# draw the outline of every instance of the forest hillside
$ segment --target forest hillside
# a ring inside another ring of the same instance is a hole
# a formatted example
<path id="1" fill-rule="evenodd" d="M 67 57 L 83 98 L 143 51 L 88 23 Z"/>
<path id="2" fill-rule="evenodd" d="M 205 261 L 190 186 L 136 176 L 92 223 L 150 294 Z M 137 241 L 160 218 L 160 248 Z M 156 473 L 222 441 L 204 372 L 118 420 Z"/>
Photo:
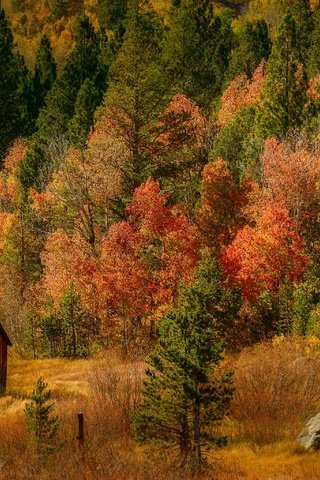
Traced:
<path id="1" fill-rule="evenodd" d="M 110 454 L 115 464 L 133 462 L 135 471 L 130 478 L 160 478 L 171 474 L 172 463 L 192 478 L 210 478 L 210 469 L 221 465 L 222 478 L 257 478 L 318 478 L 316 456 L 311 453 L 305 468 L 311 471 L 303 477 L 302 451 L 296 439 L 307 420 L 319 412 L 318 375 L 320 324 L 320 109 L 320 5 L 318 1 L 298 0 L 153 0 L 1 0 L 0 21 L 0 321 L 13 344 L 9 358 L 7 395 L 0 398 L 0 418 L 12 409 L 12 432 L 5 440 L 8 452 L 0 459 L 10 478 L 23 478 L 20 467 L 14 472 L 13 460 L 19 449 L 32 451 L 30 473 L 37 464 L 33 478 L 51 478 L 48 465 L 72 448 L 58 441 L 59 431 L 66 437 L 71 433 L 71 411 L 99 400 L 96 410 L 88 414 L 96 429 L 89 448 L 101 449 L 101 457 L 87 456 L 86 478 L 116 478 L 115 471 L 104 471 L 105 441 L 110 433 Z M 262 462 L 261 471 L 238 462 L 238 449 L 245 448 L 247 462 L 255 462 L 259 446 L 268 459 L 288 454 L 293 464 L 278 476 Z M 60 411 L 58 420 L 49 408 L 43 411 L 44 426 L 39 427 L 37 408 L 51 398 Z M 99 424 L 102 411 L 120 424 Z M 144 455 L 152 447 L 153 462 L 152 475 Z M 119 441 L 123 446 L 123 457 L 116 457 Z M 64 478 L 74 478 L 74 463 Z M 132 386 L 131 370 L 140 379 Z M 69 462 L 86 461 L 80 454 Z M 126 402 L 123 413 L 117 402 Z M 289 397 L 292 411 L 286 409 Z"/>

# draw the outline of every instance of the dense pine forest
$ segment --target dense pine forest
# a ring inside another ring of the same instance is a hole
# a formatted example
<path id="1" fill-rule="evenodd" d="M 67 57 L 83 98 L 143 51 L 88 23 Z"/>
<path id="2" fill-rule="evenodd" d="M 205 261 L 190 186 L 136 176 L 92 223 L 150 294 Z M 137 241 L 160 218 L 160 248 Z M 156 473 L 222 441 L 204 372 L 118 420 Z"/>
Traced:
<path id="1" fill-rule="evenodd" d="M 320 397 L 311 395 L 320 385 L 319 371 L 320 354 L 320 3 L 306 0 L 3 0 L 0 14 L 0 321 L 13 343 L 12 356 L 15 362 L 33 362 L 40 367 L 48 362 L 97 362 L 88 377 L 97 399 L 102 380 L 101 359 L 116 356 L 121 365 L 104 374 L 115 379 L 117 368 L 139 369 L 139 388 L 130 384 L 125 412 L 117 412 L 126 443 L 134 437 L 143 445 L 157 445 L 156 451 L 170 451 L 162 469 L 148 472 L 147 464 L 129 473 L 104 471 L 99 462 L 82 478 L 170 478 L 173 457 L 184 470 L 177 478 L 241 478 L 241 470 L 200 473 L 214 464 L 209 453 L 226 443 L 241 423 L 235 442 L 245 439 L 263 445 L 287 438 L 284 418 L 277 419 L 276 397 L 284 412 L 288 397 L 296 416 L 289 411 L 284 416 L 296 434 L 310 416 L 320 411 Z M 45 476 L 42 465 L 61 450 L 54 440 L 61 421 L 44 413 L 45 446 L 34 422 L 39 398 L 49 400 L 45 382 L 40 378 L 25 412 L 29 433 L 35 437 L 38 476 L 9 476 L 3 478 L 76 478 L 74 470 L 66 477 Z M 262 384 L 265 389 L 260 399 L 269 412 L 257 411 L 265 434 L 252 430 L 259 422 L 253 414 Z M 243 476 L 247 478 L 319 478 L 318 473 L 286 476 Z M 14 399 L 19 387 L 9 390 Z M 30 398 L 30 384 L 23 394 Z"/>

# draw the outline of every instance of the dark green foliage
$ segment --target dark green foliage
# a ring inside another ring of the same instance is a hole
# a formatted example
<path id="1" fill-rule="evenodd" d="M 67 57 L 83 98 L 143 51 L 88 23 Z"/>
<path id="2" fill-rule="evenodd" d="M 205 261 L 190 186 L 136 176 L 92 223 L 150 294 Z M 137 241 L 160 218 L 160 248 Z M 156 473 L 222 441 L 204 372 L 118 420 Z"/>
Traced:
<path id="1" fill-rule="evenodd" d="M 55 405 L 47 403 L 51 397 L 51 391 L 47 389 L 47 385 L 42 378 L 39 378 L 37 382 L 36 387 L 31 396 L 31 403 L 27 403 L 24 410 L 28 431 L 32 436 L 35 443 L 37 454 L 44 455 L 54 452 L 58 447 L 56 441 L 56 437 L 60 422 L 59 418 L 56 416 L 51 416 Z"/>
<path id="2" fill-rule="evenodd" d="M 116 127 L 118 138 L 128 146 L 130 155 L 124 167 L 123 194 L 128 197 L 132 194 L 133 190 L 152 174 L 153 162 L 151 145 L 160 112 L 162 112 L 168 101 L 166 95 L 168 86 L 164 72 L 161 67 L 160 58 L 161 54 L 160 45 L 163 29 L 161 22 L 154 10 L 143 2 L 138 2 L 128 12 L 128 23 L 123 43 L 116 59 L 109 69 L 109 87 L 106 94 L 102 112 L 108 116 Z"/>
<path id="3" fill-rule="evenodd" d="M 238 36 L 238 45 L 232 52 L 231 58 L 228 71 L 228 78 L 231 80 L 239 74 L 246 74 L 248 78 L 252 78 L 254 72 L 263 59 L 267 60 L 271 51 L 271 41 L 269 37 L 268 27 L 264 20 L 260 20 L 255 23 L 246 22 L 244 27 L 240 32 Z"/>
<path id="4" fill-rule="evenodd" d="M 81 17 L 78 22 L 75 37 L 76 42 L 75 47 L 67 61 L 61 76 L 56 82 L 46 98 L 45 106 L 40 113 L 37 123 L 39 130 L 38 135 L 41 139 L 46 140 L 50 139 L 55 133 L 65 133 L 70 119 L 74 116 L 75 103 L 79 89 L 85 80 L 87 78 L 93 81 L 100 93 L 105 89 L 105 82 L 99 76 L 100 70 L 99 60 L 100 50 L 98 38 L 88 18 L 86 17 Z M 100 83 L 99 85 L 95 84 L 98 78 Z"/>
<path id="5" fill-rule="evenodd" d="M 70 283 L 57 309 L 49 302 L 47 313 L 44 314 L 41 320 L 41 328 L 44 336 L 47 340 L 47 351 L 52 356 L 59 356 L 72 357 L 87 356 L 90 352 L 90 348 L 98 333 L 97 321 L 83 308 L 80 297 L 76 291 L 74 285 Z"/>
<path id="6" fill-rule="evenodd" d="M 217 373 L 216 369 L 222 359 L 223 343 L 217 334 L 217 318 L 207 310 L 208 304 L 213 305 L 217 314 L 220 308 L 216 273 L 211 271 L 211 277 L 206 266 L 199 273 L 194 284 L 181 290 L 178 309 L 170 311 L 161 322 L 159 329 L 159 344 L 155 351 L 148 359 L 147 379 L 144 384 L 143 401 L 140 410 L 135 413 L 133 419 L 133 429 L 141 443 L 154 442 L 166 447 L 178 447 L 180 459 L 183 463 L 189 463 L 196 469 L 202 466 L 205 460 L 204 449 L 210 445 L 223 445 L 226 439 L 215 433 L 214 429 L 222 420 L 226 412 L 233 393 L 231 372 Z"/>
<path id="7" fill-rule="evenodd" d="M 54 0 L 54 2 L 52 12 L 54 19 L 57 20 L 61 19 L 62 17 L 66 17 L 68 13 L 68 1 L 66 0 Z"/>
<path id="8" fill-rule="evenodd" d="M 68 136 L 70 143 L 74 146 L 81 149 L 85 147 L 87 138 L 88 132 L 93 122 L 93 116 L 98 104 L 100 98 L 99 94 L 91 80 L 86 79 L 79 90 L 75 104 L 75 114 L 69 123 Z"/>
<path id="9" fill-rule="evenodd" d="M 285 137 L 292 128 L 301 127 L 304 119 L 306 100 L 306 92 L 308 87 L 306 73 L 304 67 L 300 62 L 300 53 L 296 28 L 296 23 L 290 11 L 285 16 L 279 30 L 278 36 L 276 37 L 268 64 L 268 71 L 266 80 L 263 89 L 263 101 L 261 109 L 260 121 L 261 131 L 264 136 L 275 136 L 279 138 Z"/>
<path id="10" fill-rule="evenodd" d="M 99 0 L 98 14 L 100 26 L 105 29 L 114 31 L 119 29 L 125 18 L 127 12 L 128 6 L 128 0 Z"/>
<path id="11" fill-rule="evenodd" d="M 292 309 L 293 313 L 292 322 L 292 333 L 298 335 L 305 335 L 307 332 L 310 319 L 310 315 L 312 308 L 312 303 L 313 289 L 311 285 L 307 282 L 300 285 L 295 289 L 293 299 L 294 300 Z"/>
<path id="12" fill-rule="evenodd" d="M 12 34 L 7 21 L 4 10 L 0 10 L 0 90 L 1 94 L 0 99 L 0 159 L 3 157 L 11 143 L 16 137 L 28 134 L 32 132 L 32 119 L 30 110 L 31 96 L 31 91 L 30 76 L 28 71 L 25 66 L 23 58 L 21 55 L 14 53 L 14 47 Z"/>
<path id="13" fill-rule="evenodd" d="M 183 0 L 178 8 L 174 6 L 171 10 L 169 29 L 164 43 L 163 62 L 170 76 L 170 80 L 175 90 L 183 93 L 201 106 L 208 107 L 214 98 L 220 94 L 224 78 L 224 74 L 228 66 L 228 60 L 232 45 L 231 17 L 226 15 L 218 17 L 213 16 L 211 2 L 207 1 L 200 2 L 191 0 Z"/>
<path id="14" fill-rule="evenodd" d="M 288 10 L 292 15 L 296 23 L 297 33 L 297 42 L 301 57 L 301 62 L 306 63 L 308 56 L 308 52 L 310 45 L 311 33 L 313 29 L 312 13 L 310 9 L 309 0 L 295 0 L 290 6 Z"/>
<path id="15" fill-rule="evenodd" d="M 17 175 L 22 188 L 25 193 L 31 188 L 35 188 L 40 190 L 42 185 L 41 178 L 41 170 L 45 163 L 45 150 L 41 144 L 31 140 L 29 148 L 26 154 L 20 163 Z"/>
<path id="16" fill-rule="evenodd" d="M 218 134 L 215 139 L 214 147 L 210 154 L 210 159 L 214 160 L 219 157 L 221 157 L 228 162 L 229 166 L 234 178 L 240 182 L 244 178 L 252 177 L 259 182 L 261 174 L 261 167 L 259 159 L 263 149 L 263 140 L 255 133 L 256 107 L 248 107 L 240 110 L 233 121 L 225 126 Z"/>
<path id="17" fill-rule="evenodd" d="M 21 13 L 24 9 L 24 0 L 11 0 L 11 7 L 13 12 L 16 12 Z"/>
<path id="18" fill-rule="evenodd" d="M 53 57 L 52 50 L 49 38 L 45 34 L 41 39 L 41 41 L 36 55 L 35 70 L 33 81 L 34 100 L 35 116 L 37 116 L 40 109 L 44 104 L 46 94 L 50 91 L 56 79 L 56 63 Z"/>
<path id="19" fill-rule="evenodd" d="M 95 32 L 88 18 L 84 16 L 79 18 L 75 34 L 75 46 L 66 63 L 62 73 L 46 96 L 44 106 L 40 111 L 37 121 L 38 130 L 31 141 L 29 150 L 21 164 L 19 178 L 23 189 L 27 190 L 31 187 L 40 188 L 41 181 L 39 176 L 44 166 L 48 161 L 46 152 L 49 144 L 52 139 L 67 135 L 70 120 L 76 115 L 75 111 L 78 92 L 86 79 L 90 80 L 98 94 L 94 102 L 96 106 L 101 100 L 106 84 L 107 69 L 102 60 L 100 46 L 100 38 Z M 91 111 L 86 120 L 86 128 L 90 129 L 89 119 L 94 120 Z"/>
<path id="20" fill-rule="evenodd" d="M 308 71 L 309 77 L 312 78 L 316 77 L 320 72 L 320 54 L 319 56 L 320 48 L 320 4 L 318 4 L 313 14 L 313 21 L 314 27 L 312 32 L 310 36 L 310 46 L 307 59 Z"/>
<path id="21" fill-rule="evenodd" d="M 295 287 L 293 295 L 292 310 L 292 333 L 294 334 L 303 336 L 308 335 L 313 335 L 319 337 L 320 331 L 320 325 L 319 316 L 320 306 L 319 283 L 319 277 L 314 270 L 308 274 L 304 282 L 301 283 Z"/>

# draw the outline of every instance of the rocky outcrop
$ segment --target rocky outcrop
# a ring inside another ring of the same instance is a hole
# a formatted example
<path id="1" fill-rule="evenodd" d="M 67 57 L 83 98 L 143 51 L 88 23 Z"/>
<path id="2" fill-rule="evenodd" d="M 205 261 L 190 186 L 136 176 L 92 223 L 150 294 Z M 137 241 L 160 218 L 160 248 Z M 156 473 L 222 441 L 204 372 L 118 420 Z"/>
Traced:
<path id="1" fill-rule="evenodd" d="M 299 442 L 305 449 L 310 450 L 308 449 L 320 450 L 320 413 L 310 419 L 305 428 L 301 433 L 298 439 Z"/>

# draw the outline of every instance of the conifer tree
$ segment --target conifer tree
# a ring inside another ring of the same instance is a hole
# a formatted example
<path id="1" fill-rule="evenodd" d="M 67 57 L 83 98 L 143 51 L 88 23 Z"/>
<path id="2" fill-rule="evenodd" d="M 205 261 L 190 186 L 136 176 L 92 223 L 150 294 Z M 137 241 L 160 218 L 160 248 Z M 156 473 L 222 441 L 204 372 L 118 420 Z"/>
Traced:
<path id="1" fill-rule="evenodd" d="M 167 94 L 168 86 L 161 65 L 160 58 L 161 52 L 160 45 L 163 29 L 162 24 L 156 13 L 146 1 L 137 0 L 129 10 L 127 28 L 121 48 L 116 59 L 109 69 L 109 85 L 101 112 L 109 118 L 116 129 L 118 138 L 128 146 L 130 155 L 124 167 L 124 194 L 130 196 L 135 188 L 150 176 L 152 172 L 150 153 L 150 142 L 152 142 L 152 132 L 157 123 L 160 112 L 162 112 L 168 101 Z"/>
<path id="2" fill-rule="evenodd" d="M 52 11 L 55 20 L 58 20 L 62 18 L 62 17 L 66 17 L 68 12 L 68 1 L 66 0 L 54 0 L 53 11 L 53 13 Z"/>
<path id="3" fill-rule="evenodd" d="M 268 28 L 266 23 L 264 20 L 260 20 L 256 23 L 246 22 L 244 28 L 240 33 L 238 39 L 238 46 L 233 50 L 228 70 L 228 76 L 230 80 L 239 74 L 245 74 L 251 79 L 256 69 L 263 59 L 267 60 L 271 51 L 271 41 L 269 37 Z"/>
<path id="4" fill-rule="evenodd" d="M 109 30 L 117 30 L 123 22 L 125 18 L 128 7 L 128 0 L 107 0 L 109 1 L 102 0 L 98 0 L 98 15 L 101 28 L 102 27 Z"/>
<path id="5" fill-rule="evenodd" d="M 13 37 L 4 10 L 0 10 L 0 93 L 0 158 L 3 157 L 13 139 L 21 135 L 28 134 L 32 128 L 31 124 L 30 107 L 31 98 L 29 73 L 25 66 L 23 58 L 18 54 L 14 53 L 14 48 Z"/>
<path id="6" fill-rule="evenodd" d="M 75 114 L 75 109 L 78 92 L 87 77 L 92 82 L 98 93 L 97 105 L 101 100 L 106 84 L 106 78 L 107 70 L 101 59 L 100 40 L 87 16 L 81 16 L 78 21 L 75 36 L 75 46 L 68 59 L 62 73 L 46 96 L 44 106 L 40 111 L 37 121 L 38 130 L 31 140 L 29 150 L 20 165 L 19 179 L 24 190 L 33 187 L 39 188 L 40 181 L 39 176 L 48 159 L 46 155 L 46 149 L 51 140 L 60 136 L 66 136 L 70 121 Z"/>
<path id="7" fill-rule="evenodd" d="M 75 113 L 69 124 L 68 136 L 71 144 L 80 149 L 84 148 L 86 143 L 88 132 L 93 122 L 93 116 L 99 101 L 99 94 L 91 80 L 87 78 L 79 89 L 75 104 Z"/>
<path id="8" fill-rule="evenodd" d="M 307 80 L 304 66 L 300 62 L 301 57 L 297 38 L 296 23 L 291 13 L 289 11 L 285 16 L 279 30 L 278 36 L 276 37 L 268 64 L 268 71 L 267 76 L 262 93 L 263 100 L 260 113 L 260 122 L 261 130 L 264 136 L 276 136 L 279 138 L 286 136 L 290 129 L 295 127 L 299 127 L 303 124 L 304 109 L 306 102 Z"/>
<path id="9" fill-rule="evenodd" d="M 133 418 L 133 427 L 139 441 L 143 443 L 154 442 L 166 447 L 178 447 L 180 459 L 183 464 L 190 463 L 196 469 L 200 469 L 205 460 L 204 450 L 210 445 L 223 445 L 226 439 L 213 433 L 213 427 L 220 423 L 226 412 L 233 392 L 231 373 L 216 374 L 216 368 L 222 359 L 223 343 L 217 334 L 216 325 L 216 317 L 213 312 L 209 313 L 207 307 L 209 302 L 215 306 L 215 313 L 219 313 L 219 296 L 215 273 L 208 273 L 208 265 L 199 272 L 194 283 L 181 291 L 178 309 L 170 311 L 161 322 L 159 329 L 159 344 L 154 353 L 148 359 L 147 379 L 144 384 L 142 405 Z"/>
<path id="10" fill-rule="evenodd" d="M 310 4 L 309 0 L 295 0 L 290 6 L 288 10 L 292 15 L 296 23 L 297 35 L 297 42 L 301 57 L 301 62 L 307 63 L 306 62 L 310 45 L 311 33 L 313 29 L 313 18 L 312 13 L 310 9 Z"/>
<path id="11" fill-rule="evenodd" d="M 170 80 L 177 91 L 192 99 L 201 106 L 207 107 L 215 96 L 219 95 L 223 82 L 224 73 L 228 65 L 228 58 L 231 50 L 232 42 L 231 17 L 226 16 L 214 17 L 212 10 L 212 3 L 208 0 L 199 1 L 191 0 L 182 0 L 179 5 L 171 8 L 169 29 L 165 39 L 163 57 L 164 64 L 170 76 Z"/>
<path id="12" fill-rule="evenodd" d="M 51 390 L 47 390 L 48 385 L 44 382 L 43 378 L 39 378 L 37 382 L 36 387 L 31 396 L 31 403 L 27 403 L 24 409 L 28 432 L 32 435 L 36 447 L 37 453 L 41 455 L 51 453 L 57 448 L 56 439 L 56 435 L 59 427 L 60 421 L 57 416 L 52 416 L 52 412 L 54 408 L 54 404 L 47 404 L 51 397 Z"/>
<path id="13" fill-rule="evenodd" d="M 76 291 L 74 285 L 70 283 L 62 300 L 60 313 L 62 322 L 62 331 L 64 350 L 63 355 L 74 357 L 84 353 L 88 353 L 88 345 L 87 343 L 88 337 L 83 330 L 83 323 L 85 315 L 81 303 L 80 297 Z"/>
<path id="14" fill-rule="evenodd" d="M 37 117 L 39 110 L 44 104 L 45 97 L 52 87 L 56 79 L 56 63 L 53 57 L 52 50 L 49 38 L 45 34 L 41 39 L 41 41 L 36 55 L 35 70 L 33 80 L 33 84 L 35 116 Z"/>
<path id="15" fill-rule="evenodd" d="M 320 4 L 318 4 L 313 14 L 313 21 L 314 27 L 310 37 L 310 46 L 307 61 L 309 78 L 313 78 L 317 76 L 320 72 L 320 54 L 319 56 L 320 48 Z"/>
<path id="16" fill-rule="evenodd" d="M 68 123 L 74 114 L 75 104 L 78 92 L 86 78 L 92 80 L 101 93 L 104 89 L 106 84 L 99 77 L 100 72 L 99 59 L 100 51 L 98 38 L 88 17 L 83 16 L 79 19 L 75 37 L 76 44 L 68 59 L 60 78 L 56 82 L 46 98 L 45 106 L 40 113 L 37 123 L 39 130 L 38 135 L 41 139 L 46 141 L 56 133 L 66 133 Z M 96 85 L 96 81 L 99 78 L 100 84 Z"/>

